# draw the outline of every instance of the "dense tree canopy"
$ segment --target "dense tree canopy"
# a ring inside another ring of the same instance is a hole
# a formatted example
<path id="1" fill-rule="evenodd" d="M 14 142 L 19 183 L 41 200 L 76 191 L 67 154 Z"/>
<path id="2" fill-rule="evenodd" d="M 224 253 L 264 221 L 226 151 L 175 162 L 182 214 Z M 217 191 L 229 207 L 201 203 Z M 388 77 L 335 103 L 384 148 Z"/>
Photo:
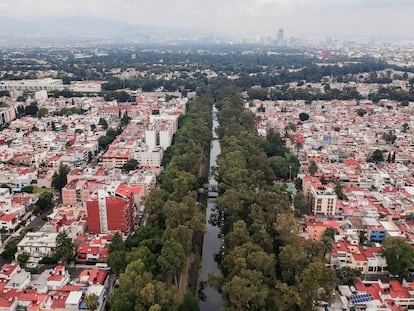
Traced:
<path id="1" fill-rule="evenodd" d="M 66 186 L 67 182 L 67 175 L 69 174 L 70 170 L 70 168 L 66 165 L 60 164 L 60 165 L 57 172 L 55 172 L 52 178 L 52 187 L 58 191 L 59 191 L 64 187 Z"/>
<path id="2" fill-rule="evenodd" d="M 283 188 L 275 186 L 275 180 L 287 180 L 296 176 L 299 168 L 299 160 L 284 147 L 284 142 L 280 135 L 270 130 L 265 140 L 260 140 L 255 134 L 251 124 L 242 122 L 243 106 L 235 88 L 227 87 L 222 88 L 217 97 L 217 103 L 220 108 L 220 127 L 218 131 L 221 144 L 221 154 L 219 155 L 217 172 L 220 192 L 217 202 L 220 212 L 224 217 L 223 231 L 225 244 L 223 257 L 221 261 L 222 275 L 210 275 L 209 282 L 223 293 L 225 300 L 225 310 L 311 310 L 321 301 L 329 301 L 335 284 L 335 272 L 324 265 L 324 243 L 317 241 L 308 241 L 301 243 L 298 236 L 297 225 L 290 207 L 289 196 Z M 300 212 L 307 212 L 307 199 L 298 195 L 296 205 Z"/>
<path id="3" fill-rule="evenodd" d="M 67 232 L 62 232 L 60 233 L 59 233 L 56 239 L 56 248 L 54 251 L 54 256 L 57 260 L 62 262 L 65 263 L 69 263 L 72 261 L 74 254 L 74 244 L 72 243 L 72 239 L 65 233 Z"/>
<path id="4" fill-rule="evenodd" d="M 404 237 L 389 237 L 382 243 L 383 250 L 382 255 L 386 258 L 389 272 L 393 275 L 398 277 L 403 278 L 407 277 L 412 269 L 414 269 L 414 250 Z"/>
<path id="5" fill-rule="evenodd" d="M 120 286 L 110 298 L 110 310 L 179 310 L 185 310 L 186 305 L 194 310 L 199 310 L 194 305 L 194 294 L 178 294 L 180 276 L 190 256 L 199 250 L 205 221 L 201 209 L 202 205 L 197 203 L 197 190 L 206 178 L 207 153 L 210 147 L 211 133 L 211 113 L 212 101 L 207 97 L 201 97 L 190 103 L 189 111 L 180 121 L 180 128 L 175 137 L 175 143 L 166 151 L 165 168 L 160 177 L 160 188 L 152 190 L 145 200 L 146 211 L 149 215 L 147 225 L 139 228 L 123 242 L 120 236 L 114 236 L 110 248 L 108 263 L 116 274 L 120 275 Z M 197 284 L 191 284 L 190 288 L 197 289 Z"/>

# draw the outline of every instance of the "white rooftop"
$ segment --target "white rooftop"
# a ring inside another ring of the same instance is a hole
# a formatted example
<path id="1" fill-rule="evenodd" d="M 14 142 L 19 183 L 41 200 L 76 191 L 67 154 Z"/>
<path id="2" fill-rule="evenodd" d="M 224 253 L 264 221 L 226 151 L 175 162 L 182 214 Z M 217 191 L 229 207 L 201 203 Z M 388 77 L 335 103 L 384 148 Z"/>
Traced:
<path id="1" fill-rule="evenodd" d="M 73 306 L 74 305 L 78 305 L 82 297 L 82 291 L 71 291 L 67 299 L 66 300 L 65 304 Z"/>

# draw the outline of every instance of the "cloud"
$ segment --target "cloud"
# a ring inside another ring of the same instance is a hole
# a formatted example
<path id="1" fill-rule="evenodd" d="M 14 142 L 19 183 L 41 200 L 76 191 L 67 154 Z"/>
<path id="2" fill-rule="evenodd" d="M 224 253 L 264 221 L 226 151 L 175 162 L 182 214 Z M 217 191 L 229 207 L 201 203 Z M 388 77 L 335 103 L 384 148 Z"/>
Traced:
<path id="1" fill-rule="evenodd" d="M 235 32 L 251 35 L 275 32 L 277 28 L 284 27 L 286 35 L 292 34 L 297 35 L 313 33 L 318 34 L 336 33 L 341 34 L 364 34 L 373 35 L 377 34 L 404 35 L 412 36 L 411 32 L 412 26 L 410 21 L 414 11 L 414 0 L 208 0 L 204 1 L 196 0 L 50 0 L 0 0 L 0 10 L 10 16 L 94 16 L 126 21 L 130 23 L 180 27 L 192 29 L 203 29 L 221 32 Z"/>

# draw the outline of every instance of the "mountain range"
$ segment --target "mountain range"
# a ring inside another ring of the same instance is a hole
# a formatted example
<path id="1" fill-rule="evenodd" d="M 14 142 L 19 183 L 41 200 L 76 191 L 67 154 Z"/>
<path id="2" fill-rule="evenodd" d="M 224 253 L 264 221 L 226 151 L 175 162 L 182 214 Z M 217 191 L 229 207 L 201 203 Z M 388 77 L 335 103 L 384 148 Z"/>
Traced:
<path id="1" fill-rule="evenodd" d="M 191 30 L 145 25 L 140 25 L 134 24 L 128 21 L 117 21 L 103 18 L 91 17 L 16 17 L 0 16 L 0 39 L 5 40 L 36 40 L 51 39 L 59 40 L 76 39 L 94 39 L 103 41 L 140 43 L 141 42 L 156 42 L 198 40 L 201 38 L 211 38 L 211 35 L 198 33 Z"/>

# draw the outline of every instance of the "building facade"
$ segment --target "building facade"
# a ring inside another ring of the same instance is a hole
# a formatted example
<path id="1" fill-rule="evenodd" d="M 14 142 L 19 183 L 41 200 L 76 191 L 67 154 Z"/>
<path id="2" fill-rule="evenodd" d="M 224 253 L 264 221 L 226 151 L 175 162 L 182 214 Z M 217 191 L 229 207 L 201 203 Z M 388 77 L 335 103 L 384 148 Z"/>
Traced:
<path id="1" fill-rule="evenodd" d="M 135 208 L 134 207 L 134 195 L 131 187 L 121 184 L 116 185 L 104 185 L 87 201 L 88 227 L 88 231 L 93 234 L 107 234 L 119 231 L 126 235 L 130 234 L 134 229 Z"/>
<path id="2" fill-rule="evenodd" d="M 334 216 L 336 213 L 336 206 L 337 196 L 334 189 L 321 186 L 317 186 L 315 187 L 312 185 L 309 192 L 309 201 L 311 204 L 311 209 L 314 215 L 323 217 L 330 216 Z"/>

